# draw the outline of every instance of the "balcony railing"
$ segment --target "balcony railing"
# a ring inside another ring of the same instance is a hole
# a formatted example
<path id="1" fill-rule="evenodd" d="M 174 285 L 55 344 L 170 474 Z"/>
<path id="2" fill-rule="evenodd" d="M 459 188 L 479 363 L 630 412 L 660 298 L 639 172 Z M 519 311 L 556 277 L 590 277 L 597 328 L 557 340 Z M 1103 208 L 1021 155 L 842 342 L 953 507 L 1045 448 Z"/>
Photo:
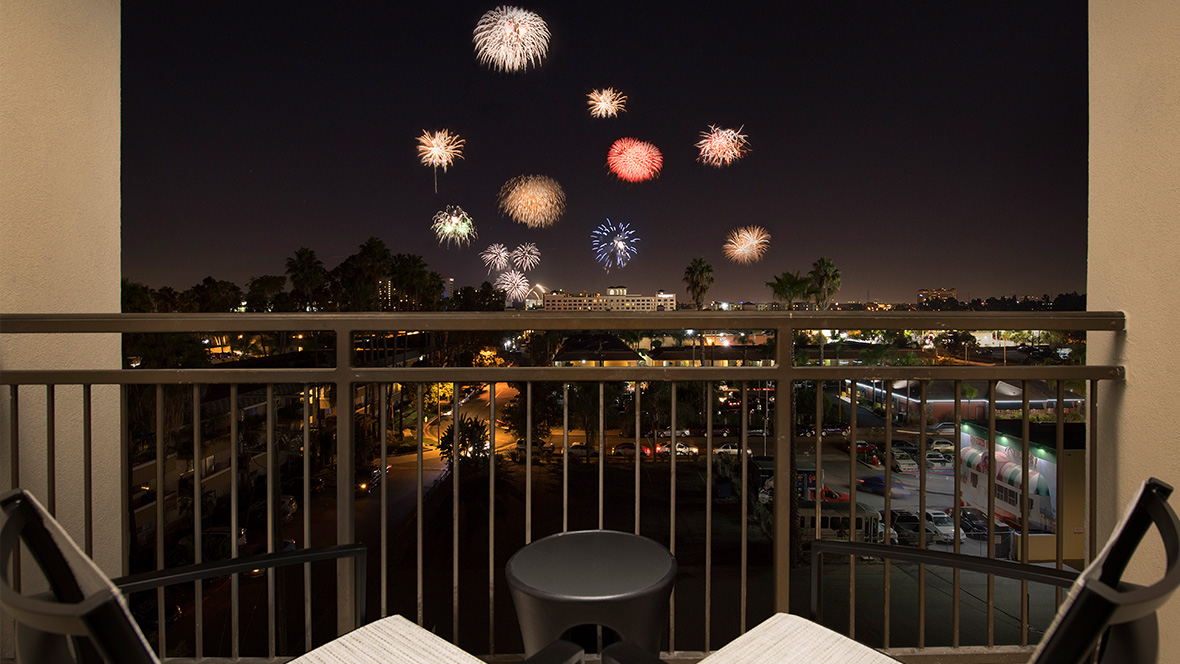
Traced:
<path id="1" fill-rule="evenodd" d="M 65 502 L 83 505 L 81 541 L 92 551 L 95 519 L 119 518 L 128 574 L 216 556 L 358 542 L 369 545 L 370 617 L 402 613 L 472 651 L 494 658 L 521 652 L 515 617 L 500 575 L 509 555 L 532 540 L 559 530 L 603 527 L 637 532 L 667 544 L 680 561 L 681 574 L 671 605 L 666 651 L 689 661 L 726 643 L 777 609 L 803 613 L 810 602 L 803 546 L 816 539 L 898 542 L 1063 567 L 1084 564 L 1098 549 L 1094 507 L 1102 497 L 1093 460 L 1100 445 L 1094 426 L 1075 443 L 1068 419 L 1092 422 L 1099 416 L 1099 384 L 1124 377 L 1118 366 L 989 363 L 968 355 L 956 364 L 866 365 L 847 348 L 797 346 L 796 333 L 814 330 L 1028 330 L 1119 333 L 1123 314 L 1104 312 L 1033 314 L 796 312 L 575 314 L 381 314 L 7 315 L 0 319 L 0 340 L 19 334 L 199 334 L 211 339 L 256 332 L 306 336 L 300 366 L 232 363 L 192 369 L 6 370 L 0 377 L 9 485 L 42 482 L 49 509 Z M 1060 600 L 1059 593 L 953 578 L 928 580 L 926 566 L 916 565 L 917 586 L 901 588 L 910 567 L 840 556 L 848 574 L 824 577 L 847 590 L 847 603 L 827 598 L 827 623 L 873 646 L 913 659 L 1027 652 Z M 201 585 L 145 603 L 159 651 L 197 660 L 291 657 L 354 626 L 352 560 L 344 560 L 328 575 L 306 564 L 302 578 L 234 576 L 222 586 Z M 560 366 L 525 366 L 507 350 L 508 366 L 439 366 L 457 343 L 479 348 L 474 332 L 521 344 L 588 331 L 644 332 L 643 337 L 688 338 L 689 352 L 666 353 L 667 367 L 612 359 L 600 347 Z M 76 460 L 57 454 L 55 407 L 81 399 L 83 455 Z M 476 420 L 489 445 L 467 450 L 463 424 L 451 427 L 451 446 L 463 461 L 448 465 L 436 452 L 450 417 L 441 385 L 450 385 L 453 413 Z M 93 504 L 93 456 L 118 453 L 120 505 Z M 720 330 L 768 339 L 756 352 L 724 354 L 701 339 Z M 91 425 L 94 408 L 120 408 L 121 441 L 95 441 Z M 46 413 L 44 440 L 19 440 L 27 412 Z M 922 533 L 929 508 L 947 509 L 951 533 Z M 919 451 L 917 469 L 894 471 L 889 459 L 905 446 Z M 524 418 L 519 443 L 496 423 L 513 409 Z M 82 486 L 58 484 L 57 468 L 82 463 Z M 987 514 L 968 540 L 961 510 L 971 504 Z M 926 467 L 924 450 L 948 440 L 947 463 Z M 898 504 L 919 516 L 916 535 L 908 531 Z M 791 500 L 824 493 L 830 483 L 837 502 Z M 686 443 L 680 453 L 646 456 L 649 449 Z M 548 446 L 533 420 L 556 423 Z M 877 473 L 884 491 L 880 497 L 864 494 Z M 378 470 L 361 489 L 358 478 L 374 460 Z M 34 472 L 21 456 L 33 456 L 46 464 Z M 785 478 L 775 499 L 767 477 Z M 977 587 L 979 610 L 962 608 Z M 117 400 L 94 394 L 117 385 Z M 1040 420 L 1049 420 L 1047 440 L 1039 438 Z M 879 445 L 857 454 L 862 438 Z"/>

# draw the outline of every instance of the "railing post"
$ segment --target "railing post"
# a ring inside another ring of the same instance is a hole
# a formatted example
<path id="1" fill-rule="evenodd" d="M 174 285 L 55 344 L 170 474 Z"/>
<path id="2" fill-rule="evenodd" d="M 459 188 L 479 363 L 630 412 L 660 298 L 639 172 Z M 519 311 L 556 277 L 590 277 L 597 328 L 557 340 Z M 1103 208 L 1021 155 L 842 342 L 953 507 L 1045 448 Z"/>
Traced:
<path id="1" fill-rule="evenodd" d="M 346 325 L 341 324 L 335 329 L 336 345 L 335 379 L 337 415 L 337 489 L 336 504 L 337 544 L 350 544 L 355 542 L 354 475 L 355 456 L 354 433 L 355 405 L 350 376 L 352 365 L 352 330 Z M 337 634 L 343 634 L 355 629 L 358 617 L 355 610 L 354 581 L 357 572 L 355 559 L 347 558 L 337 561 Z"/>
<path id="2" fill-rule="evenodd" d="M 790 612 L 790 599 L 791 530 L 790 509 L 794 488 L 794 479 L 790 462 L 793 431 L 793 383 L 791 376 L 794 353 L 792 328 L 784 326 L 775 329 L 775 415 L 774 419 L 775 441 L 775 485 L 777 499 L 774 503 L 773 520 L 773 547 L 774 605 L 776 612 Z"/>

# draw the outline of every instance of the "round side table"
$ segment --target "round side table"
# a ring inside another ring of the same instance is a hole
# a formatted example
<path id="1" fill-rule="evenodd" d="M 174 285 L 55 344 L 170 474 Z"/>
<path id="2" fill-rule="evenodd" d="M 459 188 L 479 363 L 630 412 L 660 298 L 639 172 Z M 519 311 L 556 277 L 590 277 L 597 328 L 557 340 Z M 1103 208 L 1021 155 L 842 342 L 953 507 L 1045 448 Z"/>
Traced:
<path id="1" fill-rule="evenodd" d="M 520 624 L 526 657 L 531 656 L 572 628 L 582 625 L 601 625 L 614 631 L 624 640 L 658 656 L 662 636 L 668 621 L 668 603 L 677 571 L 676 561 L 666 547 L 648 538 L 618 531 L 592 530 L 561 533 L 538 540 L 517 551 L 508 561 L 505 572 Z"/>

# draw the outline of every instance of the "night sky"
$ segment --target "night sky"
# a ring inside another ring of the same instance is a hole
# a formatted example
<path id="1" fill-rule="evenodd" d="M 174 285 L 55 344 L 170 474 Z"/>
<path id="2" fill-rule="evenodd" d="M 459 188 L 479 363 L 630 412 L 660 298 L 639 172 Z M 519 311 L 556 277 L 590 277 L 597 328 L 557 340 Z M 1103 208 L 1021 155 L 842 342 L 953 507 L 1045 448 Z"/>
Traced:
<path id="1" fill-rule="evenodd" d="M 1087 192 L 1087 4 L 1073 1 L 804 1 L 777 3 L 534 2 L 519 5 L 544 17 L 553 38 L 542 66 L 517 73 L 500 73 L 477 63 L 472 43 L 473 26 L 494 2 L 244 2 L 123 0 L 122 100 L 123 276 L 156 287 L 188 288 L 208 275 L 244 286 L 251 276 L 285 273 L 285 260 L 300 246 L 311 247 L 330 269 L 374 235 L 395 251 L 422 254 L 431 268 L 465 286 L 489 279 L 477 254 L 491 243 L 536 242 L 542 261 L 529 278 L 553 289 L 600 291 L 617 284 L 646 295 L 662 288 L 686 298 L 682 272 L 694 256 L 712 263 L 716 282 L 707 299 L 769 301 L 767 282 L 780 271 L 807 270 L 820 255 L 832 259 L 844 275 L 839 300 L 914 301 L 919 287 L 957 287 L 960 298 L 1084 291 L 1085 283 Z M 528 229 L 498 212 L 496 195 L 507 179 L 532 172 L 559 180 L 567 196 L 567 214 L 550 229 Z M 621 182 L 605 168 L 607 147 L 624 135 L 650 141 L 662 150 L 665 164 L 658 180 L 634 184 Z M 607 218 L 638 230 L 639 254 L 626 268 L 606 272 L 593 260 L 589 233 Z M 744 129 L 752 149 L 742 160 L 720 170 L 697 162 L 696 141 L 709 124 Z M 464 158 L 437 178 L 417 159 L 417 136 L 444 127 L 466 139 Z M 460 205 L 474 218 L 480 237 L 464 249 L 441 248 L 430 229 L 432 215 L 447 205 Z M 720 248 L 730 228 L 763 224 L 773 237 L 763 261 L 745 267 L 726 261 Z M 627 111 L 617 119 L 594 119 L 587 113 L 587 92 L 610 86 L 627 94 Z"/>

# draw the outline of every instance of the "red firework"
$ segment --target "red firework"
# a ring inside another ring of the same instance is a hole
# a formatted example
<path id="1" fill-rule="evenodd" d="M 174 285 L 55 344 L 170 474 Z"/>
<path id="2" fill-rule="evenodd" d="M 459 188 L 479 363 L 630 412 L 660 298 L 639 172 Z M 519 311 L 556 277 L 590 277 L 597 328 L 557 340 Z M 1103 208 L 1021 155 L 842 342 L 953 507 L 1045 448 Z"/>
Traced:
<path id="1" fill-rule="evenodd" d="M 608 167 L 619 179 L 629 182 L 640 182 L 654 178 L 658 175 L 662 166 L 662 154 L 658 148 L 647 142 L 628 137 L 619 139 L 614 142 L 608 151 L 607 162 Z"/>

